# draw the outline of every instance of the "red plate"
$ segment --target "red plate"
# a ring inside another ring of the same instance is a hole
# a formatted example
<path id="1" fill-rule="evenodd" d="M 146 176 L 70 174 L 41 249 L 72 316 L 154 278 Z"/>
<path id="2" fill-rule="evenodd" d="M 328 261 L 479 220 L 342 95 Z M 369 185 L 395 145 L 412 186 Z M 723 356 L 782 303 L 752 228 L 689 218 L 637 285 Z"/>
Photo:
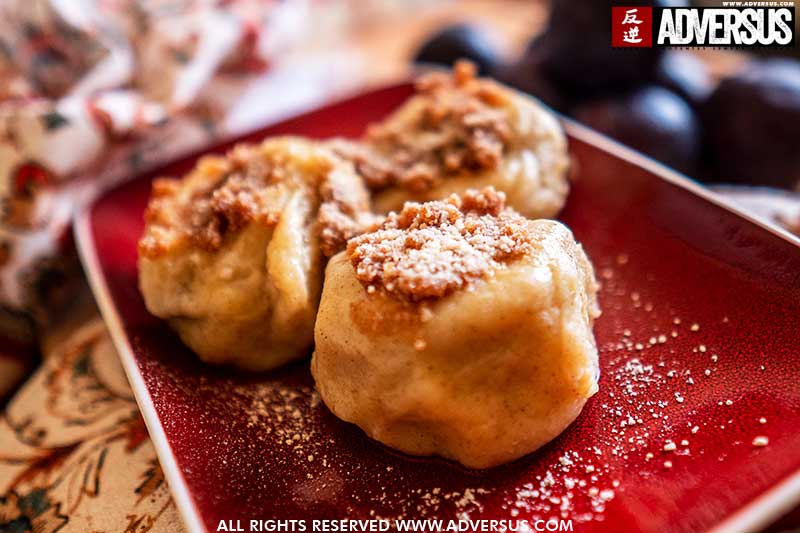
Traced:
<path id="1" fill-rule="evenodd" d="M 443 460 L 410 458 L 387 449 L 365 437 L 357 427 L 339 421 L 317 400 L 306 360 L 271 374 L 244 375 L 199 363 L 163 322 L 147 313 L 137 287 L 136 243 L 143 229 L 142 215 L 153 175 L 179 175 L 194 165 L 194 156 L 130 182 L 105 195 L 79 217 L 76 231 L 83 259 L 96 296 L 115 341 L 180 510 L 192 531 L 217 530 L 220 520 L 238 520 L 246 532 L 251 519 L 382 518 L 501 518 L 527 521 L 532 529 L 543 526 L 531 519 L 571 518 L 575 531 L 655 531 L 750 530 L 763 525 L 797 502 L 800 489 L 800 249 L 791 237 L 749 219 L 689 180 L 580 126 L 567 123 L 577 179 L 561 219 L 572 228 L 594 262 L 600 280 L 603 315 L 595 325 L 602 370 L 600 389 L 574 424 L 548 446 L 516 462 L 487 471 L 467 471 Z M 410 93 L 407 85 L 369 93 L 268 128 L 238 141 L 254 141 L 275 133 L 314 136 L 355 135 L 403 101 Z"/>

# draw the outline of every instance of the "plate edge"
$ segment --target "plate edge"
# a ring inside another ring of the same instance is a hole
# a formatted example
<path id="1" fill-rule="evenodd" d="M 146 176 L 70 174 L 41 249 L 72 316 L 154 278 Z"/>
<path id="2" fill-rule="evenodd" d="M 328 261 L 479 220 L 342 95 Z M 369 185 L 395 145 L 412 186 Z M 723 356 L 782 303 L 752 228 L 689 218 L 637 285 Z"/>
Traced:
<path id="1" fill-rule="evenodd" d="M 800 247 L 800 237 L 793 234 L 777 225 L 749 212 L 733 202 L 725 198 L 687 176 L 644 154 L 624 145 L 605 135 L 560 114 L 559 119 L 567 132 L 574 137 L 637 166 L 643 168 L 653 174 L 701 198 L 738 216 L 780 238 Z"/>
<path id="2" fill-rule="evenodd" d="M 749 503 L 733 513 L 709 530 L 709 533 L 739 533 L 745 531 L 759 531 L 766 527 L 792 509 L 800 500 L 800 471 L 795 471 L 773 486 L 755 498 Z"/>
<path id="3" fill-rule="evenodd" d="M 800 246 L 800 237 L 793 234 L 759 216 L 754 215 L 688 177 L 648 156 L 626 146 L 605 135 L 561 115 L 562 123 L 569 134 L 578 139 L 638 166 L 665 180 L 730 212 L 790 243 Z M 767 526 L 800 502 L 800 469 L 782 479 L 710 528 L 707 533 L 738 533 L 744 531 L 757 531 Z"/>
<path id="4" fill-rule="evenodd" d="M 124 331 L 121 320 L 111 299 L 105 277 L 100 274 L 100 268 L 90 224 L 90 217 L 95 201 L 91 201 L 76 213 L 73 223 L 73 231 L 80 261 L 101 314 L 117 352 L 150 436 L 176 505 L 189 532 L 194 533 L 206 533 L 206 529 L 173 454 L 149 393 L 134 358 L 132 348 Z"/>
<path id="5" fill-rule="evenodd" d="M 120 318 L 111 300 L 105 278 L 99 274 L 100 270 L 90 226 L 90 214 L 96 201 L 110 191 L 103 191 L 80 208 L 74 218 L 73 227 L 78 253 L 91 289 L 118 353 L 147 427 L 177 506 L 189 531 L 201 533 L 206 531 L 182 474 L 178 467 L 147 390 L 134 360 L 132 349 L 123 331 Z M 559 115 L 559 119 L 567 132 L 576 138 L 637 166 L 717 206 L 738 216 L 789 243 L 800 246 L 800 238 L 758 216 L 752 214 L 686 176 L 655 160 L 563 115 Z M 800 470 L 796 470 L 709 529 L 709 533 L 750 531 L 767 525 L 800 501 Z M 368 87 L 366 91 L 356 91 L 351 97 L 400 85 L 391 84 Z M 338 99 L 320 107 L 339 103 Z"/>

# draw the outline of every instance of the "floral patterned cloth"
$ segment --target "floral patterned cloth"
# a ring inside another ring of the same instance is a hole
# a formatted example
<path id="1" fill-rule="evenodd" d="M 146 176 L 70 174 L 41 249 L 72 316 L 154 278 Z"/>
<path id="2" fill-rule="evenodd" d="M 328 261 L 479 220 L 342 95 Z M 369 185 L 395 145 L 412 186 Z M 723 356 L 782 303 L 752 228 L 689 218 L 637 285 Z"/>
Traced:
<path id="1" fill-rule="evenodd" d="M 99 0 L 4 0 L 0 5 L 0 303 L 6 309 L 33 311 L 50 305 L 50 293 L 38 290 L 42 277 L 65 267 L 52 259 L 64 256 L 71 243 L 63 235 L 76 205 L 101 188 L 146 166 L 201 146 L 213 139 L 231 133 L 222 118 L 255 75 L 265 72 L 286 50 L 303 38 L 312 0 L 142 0 L 135 2 Z"/>
<path id="2" fill-rule="evenodd" d="M 95 316 L 87 319 L 45 354 L 45 362 L 12 400 L 0 422 L 0 532 L 68 533 L 103 532 L 181 532 L 183 527 L 115 350 L 100 318 Z"/>
<path id="3" fill-rule="evenodd" d="M 227 137 L 347 88 L 332 78 L 341 65 L 334 60 L 298 65 L 292 54 L 313 31 L 315 38 L 346 28 L 348 5 L 332 0 L 3 0 L 0 4 L 0 402 L 32 367 L 38 347 L 37 331 L 47 327 L 80 284 L 81 275 L 68 226 L 76 207 L 120 180 L 135 175 L 152 166 Z"/>

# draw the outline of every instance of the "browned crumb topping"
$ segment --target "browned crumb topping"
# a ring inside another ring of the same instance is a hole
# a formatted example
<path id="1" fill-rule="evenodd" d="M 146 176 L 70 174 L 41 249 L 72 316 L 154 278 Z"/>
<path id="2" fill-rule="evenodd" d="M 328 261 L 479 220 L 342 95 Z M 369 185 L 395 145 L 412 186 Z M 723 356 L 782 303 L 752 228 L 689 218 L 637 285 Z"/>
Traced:
<path id="1" fill-rule="evenodd" d="M 376 190 L 398 186 L 414 191 L 428 190 L 446 177 L 464 172 L 477 172 L 495 169 L 499 166 L 511 136 L 511 128 L 506 110 L 509 92 L 491 80 L 476 78 L 475 65 L 462 60 L 456 64 L 453 73 L 432 73 L 421 78 L 416 85 L 417 94 L 410 105 L 420 105 L 414 114 L 405 115 L 402 110 L 386 121 L 370 126 L 364 139 L 364 144 L 342 143 L 337 148 L 342 155 L 352 160 L 370 188 Z"/>
<path id="2" fill-rule="evenodd" d="M 335 156 L 328 160 L 321 158 L 307 181 L 300 182 L 290 176 L 286 163 L 281 156 L 263 157 L 258 146 L 238 145 L 224 158 L 212 157 L 201 160 L 193 173 L 183 180 L 159 179 L 154 181 L 150 201 L 145 214 L 148 229 L 139 244 L 140 254 L 147 257 L 158 257 L 180 242 L 211 252 L 218 250 L 222 245 L 226 235 L 253 223 L 269 227 L 277 225 L 286 202 L 293 189 L 306 188 L 310 199 L 318 207 L 315 220 L 310 220 L 309 224 L 316 224 L 323 253 L 330 256 L 344 249 L 347 240 L 375 223 L 375 219 L 369 214 L 367 197 L 354 188 L 355 178 L 338 180 Z"/>
<path id="3" fill-rule="evenodd" d="M 412 301 L 440 298 L 477 280 L 486 277 L 503 264 L 528 254 L 532 248 L 528 220 L 505 206 L 505 195 L 489 187 L 480 191 L 470 190 L 461 197 L 452 194 L 447 200 L 422 203 L 406 203 L 401 213 L 391 213 L 377 231 L 364 234 L 349 241 L 347 251 L 359 281 L 371 292 L 379 288 L 394 296 Z"/>
<path id="4" fill-rule="evenodd" d="M 380 222 L 382 218 L 370 214 L 366 201 L 363 206 L 353 200 L 357 193 L 331 181 L 326 181 L 320 188 L 322 200 L 317 216 L 317 223 L 319 228 L 320 246 L 324 255 L 330 257 L 345 249 L 348 240 L 360 234 Z"/>
<path id="5" fill-rule="evenodd" d="M 281 167 L 266 165 L 254 158 L 241 157 L 242 151 L 234 151 L 231 168 L 220 180 L 206 188 L 198 190 L 193 193 L 191 202 L 186 206 L 190 230 L 189 235 L 195 245 L 211 252 L 221 246 L 224 235 L 229 231 L 237 231 L 253 221 L 268 227 L 276 225 L 279 220 L 279 214 L 263 195 L 267 182 L 281 180 Z"/>

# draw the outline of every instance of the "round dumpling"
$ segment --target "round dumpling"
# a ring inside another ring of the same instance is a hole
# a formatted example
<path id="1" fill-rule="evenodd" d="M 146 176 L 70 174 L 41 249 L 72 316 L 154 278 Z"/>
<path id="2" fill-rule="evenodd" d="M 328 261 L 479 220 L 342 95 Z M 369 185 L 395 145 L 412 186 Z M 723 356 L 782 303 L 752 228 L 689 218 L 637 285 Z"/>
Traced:
<path id="1" fill-rule="evenodd" d="M 553 439 L 576 419 L 587 399 L 597 391 L 598 357 L 591 326 L 599 312 L 593 267 L 565 225 L 549 220 L 530 221 L 504 206 L 503 194 L 488 189 L 425 204 L 408 203 L 399 214 L 392 213 L 378 229 L 350 240 L 347 250 L 329 260 L 316 326 L 312 371 L 323 402 L 341 419 L 357 424 L 371 437 L 391 447 L 413 455 L 440 455 L 472 468 L 486 468 L 519 458 Z"/>
<path id="2" fill-rule="evenodd" d="M 313 327 L 322 285 L 324 256 L 333 255 L 371 219 L 367 191 L 351 165 L 316 143 L 296 138 L 274 138 L 257 145 L 238 145 L 226 157 L 210 156 L 201 159 L 194 170 L 180 180 L 156 179 L 146 213 L 146 230 L 139 244 L 139 283 L 148 311 L 167 320 L 189 347 L 204 361 L 230 365 L 251 370 L 266 370 L 307 355 L 313 340 Z"/>
<path id="3" fill-rule="evenodd" d="M 477 79 L 471 63 L 459 62 L 452 73 L 432 73 L 421 79 L 413 96 L 385 120 L 370 127 L 361 142 L 334 141 L 335 150 L 352 160 L 373 192 L 373 208 L 379 212 L 399 211 L 406 201 L 441 200 L 453 193 L 462 194 L 468 189 L 492 186 L 506 194 L 508 204 L 524 216 L 531 218 L 552 218 L 560 211 L 565 202 L 569 187 L 566 174 L 569 160 L 565 135 L 555 116 L 534 99 L 487 79 Z"/>

